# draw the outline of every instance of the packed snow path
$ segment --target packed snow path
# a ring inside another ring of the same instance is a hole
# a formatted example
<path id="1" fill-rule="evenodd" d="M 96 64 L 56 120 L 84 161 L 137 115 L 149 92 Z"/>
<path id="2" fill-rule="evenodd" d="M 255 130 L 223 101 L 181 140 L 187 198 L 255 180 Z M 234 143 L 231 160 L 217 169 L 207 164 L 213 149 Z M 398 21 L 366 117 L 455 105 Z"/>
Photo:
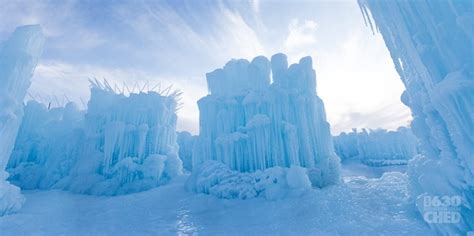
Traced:
<path id="1" fill-rule="evenodd" d="M 302 196 L 274 201 L 267 201 L 261 198 L 246 200 L 234 200 L 218 199 L 212 196 L 186 192 L 183 186 L 187 176 L 182 176 L 168 185 L 139 193 L 115 197 L 107 197 L 79 195 L 61 191 L 38 191 L 24 192 L 27 200 L 20 212 L 0 218 L 0 232 L 4 235 L 160 235 L 184 235 L 197 233 L 203 235 L 303 235 L 326 234 L 355 235 L 380 234 L 403 235 L 428 235 L 433 234 L 415 210 L 405 199 L 407 180 L 404 174 L 392 172 L 379 179 L 368 179 L 364 177 L 345 177 L 345 183 L 337 186 L 331 186 L 322 190 L 315 189 Z"/>

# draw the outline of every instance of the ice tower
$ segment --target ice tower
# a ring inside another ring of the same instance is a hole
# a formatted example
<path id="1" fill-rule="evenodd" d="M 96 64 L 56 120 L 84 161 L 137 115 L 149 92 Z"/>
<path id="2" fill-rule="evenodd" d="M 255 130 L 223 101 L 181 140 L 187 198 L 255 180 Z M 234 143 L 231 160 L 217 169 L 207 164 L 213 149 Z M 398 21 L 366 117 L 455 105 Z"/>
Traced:
<path id="1" fill-rule="evenodd" d="M 193 149 L 193 168 L 198 166 L 206 160 L 214 160 L 224 163 L 232 169 L 242 172 L 252 172 L 277 166 L 282 167 L 299 166 L 307 168 L 318 174 L 312 176 L 313 184 L 321 187 L 338 182 L 339 178 L 339 159 L 335 154 L 329 127 L 326 117 L 323 101 L 316 95 L 316 77 L 311 57 L 304 57 L 299 62 L 288 67 L 286 55 L 282 54 L 276 54 L 269 60 L 262 56 L 256 57 L 250 62 L 243 59 L 230 61 L 222 68 L 207 74 L 207 79 L 209 94 L 198 101 L 200 113 L 200 134 Z"/>
<path id="2" fill-rule="evenodd" d="M 413 117 L 412 130 L 419 140 L 422 154 L 410 163 L 408 172 L 411 182 L 411 196 L 418 199 L 417 205 L 422 215 L 431 211 L 423 205 L 423 197 L 445 197 L 458 196 L 464 199 L 460 208 L 461 221 L 456 223 L 439 222 L 429 225 L 443 234 L 463 234 L 474 227 L 474 82 L 474 53 L 473 49 L 474 33 L 474 17 L 472 0 L 446 0 L 392 1 L 358 0 L 366 20 L 382 34 L 395 66 L 406 88 L 401 100 L 411 109 Z M 376 25 L 371 22 L 372 18 Z"/>
<path id="3" fill-rule="evenodd" d="M 23 116 L 23 101 L 31 83 L 30 81 L 41 54 L 44 42 L 44 37 L 39 25 L 19 27 L 7 41 L 0 45 L 0 216 L 20 208 L 23 201 L 23 199 L 18 188 L 9 184 L 5 179 L 9 176 L 5 170 L 8 160 L 13 149 L 18 130 Z"/>

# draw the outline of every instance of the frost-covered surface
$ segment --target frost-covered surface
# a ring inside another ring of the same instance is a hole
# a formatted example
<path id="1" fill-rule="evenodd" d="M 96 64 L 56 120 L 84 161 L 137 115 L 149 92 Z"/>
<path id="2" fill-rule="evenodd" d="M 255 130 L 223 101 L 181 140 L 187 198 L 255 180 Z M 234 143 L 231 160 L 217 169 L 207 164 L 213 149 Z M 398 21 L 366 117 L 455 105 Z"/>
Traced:
<path id="1" fill-rule="evenodd" d="M 44 42 L 44 37 L 39 26 L 35 25 L 33 26 L 25 26 L 17 28 L 13 34 L 7 41 L 0 45 L 0 216 L 19 209 L 24 201 L 18 188 L 9 184 L 5 179 L 9 176 L 5 170 L 8 160 L 13 149 L 18 130 L 23 116 L 23 100 L 31 83 L 30 80 L 41 54 Z"/>
<path id="2" fill-rule="evenodd" d="M 462 233 L 474 227 L 474 79 L 473 43 L 474 39 L 474 17 L 472 1 L 455 0 L 435 1 L 426 0 L 412 1 L 392 1 L 358 0 L 365 17 L 373 25 L 371 17 L 382 35 L 391 54 L 395 66 L 406 88 L 401 100 L 411 109 L 413 115 L 412 130 L 420 141 L 422 154 L 410 162 L 408 171 L 411 185 L 411 195 L 414 199 L 423 196 L 460 196 L 463 200 L 461 211 L 462 221 L 458 224 L 429 224 L 441 233 L 447 234 Z M 422 214 L 425 213 L 419 201 L 417 205 Z"/>
<path id="3" fill-rule="evenodd" d="M 310 57 L 302 58 L 299 63 L 289 66 L 285 54 L 276 54 L 271 58 L 271 62 L 263 56 L 256 57 L 250 62 L 244 59 L 230 61 L 222 68 L 207 74 L 207 81 L 210 94 L 198 101 L 200 113 L 200 133 L 193 152 L 193 167 L 199 166 L 206 160 L 215 160 L 225 164 L 233 170 L 237 170 L 241 172 L 252 172 L 278 166 L 282 167 L 299 166 L 313 169 L 313 185 L 324 186 L 338 182 L 340 165 L 339 159 L 335 154 L 323 103 L 316 93 L 316 77 Z"/>
<path id="4" fill-rule="evenodd" d="M 346 183 L 321 189 L 313 189 L 301 196 L 269 201 L 262 198 L 248 199 L 244 201 L 237 199 L 220 199 L 213 196 L 188 192 L 182 187 L 187 176 L 179 177 L 167 185 L 144 192 L 121 196 L 109 197 L 78 195 L 60 191 L 39 191 L 25 192 L 27 202 L 19 213 L 0 218 L 0 231 L 4 236 L 17 235 L 191 235 L 195 234 L 204 235 L 382 235 L 434 235 L 407 200 L 407 177 L 398 173 L 390 173 L 379 179 L 369 179 L 361 177 L 353 177 L 346 179 Z"/>
<path id="5" fill-rule="evenodd" d="M 186 188 L 194 192 L 210 194 L 220 198 L 224 198 L 231 199 L 235 198 L 240 199 L 246 199 L 258 197 L 263 197 L 268 200 L 282 199 L 291 195 L 295 196 L 311 189 L 312 187 L 310 179 L 305 168 L 297 166 L 292 166 L 289 168 L 277 167 L 273 167 L 251 173 L 241 172 L 232 170 L 225 164 L 215 161 L 206 161 L 195 169 L 186 184 Z"/>
<path id="6" fill-rule="evenodd" d="M 373 166 L 369 166 L 360 162 L 360 160 L 354 159 L 349 159 L 341 162 L 341 175 L 345 177 L 352 177 L 363 176 L 369 178 L 380 178 L 384 173 L 389 172 L 395 172 L 406 173 L 407 165 L 387 165 Z"/>
<path id="7" fill-rule="evenodd" d="M 383 129 L 369 130 L 363 129 L 359 132 L 355 129 L 348 133 L 342 133 L 334 138 L 335 151 L 342 160 L 353 158 L 357 158 L 368 165 L 401 164 L 407 164 L 408 160 L 418 154 L 417 144 L 417 140 L 409 128 L 404 127 L 400 127 L 395 131 L 388 131 Z"/>
<path id="8" fill-rule="evenodd" d="M 177 141 L 179 148 L 179 156 L 183 163 L 183 168 L 189 171 L 192 171 L 192 155 L 194 144 L 197 138 L 197 137 L 186 131 L 182 131 L 177 133 Z"/>
<path id="9" fill-rule="evenodd" d="M 48 109 L 43 105 L 33 101 L 28 104 L 15 148 L 9 163 L 10 180 L 25 189 L 64 189 L 79 193 L 102 195 L 115 195 L 141 191 L 163 184 L 182 173 L 182 163 L 178 156 L 178 145 L 176 141 L 176 92 L 166 96 L 154 91 L 132 93 L 127 96 L 112 89 L 106 81 L 102 83 L 91 81 L 91 99 L 85 112 L 78 110 L 73 103 L 61 108 Z"/>

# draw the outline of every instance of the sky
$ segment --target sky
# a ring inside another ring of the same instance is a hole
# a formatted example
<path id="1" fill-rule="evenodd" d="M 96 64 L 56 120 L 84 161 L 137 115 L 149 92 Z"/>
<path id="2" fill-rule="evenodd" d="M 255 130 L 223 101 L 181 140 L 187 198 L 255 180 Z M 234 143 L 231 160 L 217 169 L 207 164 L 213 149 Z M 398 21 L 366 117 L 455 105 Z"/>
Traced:
<path id="1" fill-rule="evenodd" d="M 182 107 L 178 112 L 178 130 L 186 130 L 195 134 L 199 132 L 199 112 L 196 101 L 208 93 L 204 74 L 221 67 L 232 58 L 245 58 L 250 60 L 260 54 L 269 57 L 280 52 L 287 54 L 290 63 L 295 63 L 303 56 L 312 56 L 317 76 L 317 92 L 324 102 L 333 135 L 356 128 L 383 128 L 391 130 L 408 125 L 411 119 L 410 110 L 399 101 L 404 88 L 380 34 L 374 33 L 365 24 L 356 0 L 298 0 L 208 1 L 184 1 L 180 0 L 154 1 L 137 0 L 133 1 L 51 0 L 0 0 L 0 41 L 5 41 L 18 25 L 40 24 L 47 39 L 42 57 L 33 77 L 28 97 L 59 105 L 72 100 L 85 108 L 89 95 L 89 78 L 105 79 L 118 85 L 153 84 L 160 83 L 163 89 L 170 85 L 182 91 Z"/>

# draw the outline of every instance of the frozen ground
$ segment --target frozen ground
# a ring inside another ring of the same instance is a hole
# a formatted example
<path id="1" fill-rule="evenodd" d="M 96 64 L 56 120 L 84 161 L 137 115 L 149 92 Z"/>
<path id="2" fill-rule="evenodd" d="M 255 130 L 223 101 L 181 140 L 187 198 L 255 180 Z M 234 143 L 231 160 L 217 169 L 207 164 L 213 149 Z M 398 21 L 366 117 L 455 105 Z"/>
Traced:
<path id="1" fill-rule="evenodd" d="M 368 166 L 360 162 L 360 160 L 354 159 L 348 160 L 342 161 L 341 170 L 341 175 L 346 177 L 355 176 L 364 176 L 368 178 L 379 178 L 386 172 L 400 172 L 405 173 L 407 166 L 405 165 L 379 166 L 381 167 Z"/>
<path id="2" fill-rule="evenodd" d="M 345 177 L 345 183 L 338 186 L 330 186 L 323 190 L 312 190 L 301 197 L 274 201 L 268 201 L 261 198 L 246 200 L 234 200 L 218 199 L 212 196 L 186 192 L 183 187 L 186 176 L 182 176 L 167 185 L 144 192 L 114 197 L 106 197 L 79 195 L 61 191 L 30 191 L 24 192 L 27 201 L 19 213 L 0 218 L 0 232 L 4 235 L 122 235 L 183 235 L 197 233 L 203 235 L 302 235 L 326 234 L 355 235 L 371 234 L 410 235 L 422 235 L 433 234 L 414 209 L 406 201 L 407 178 L 402 173 L 389 173 L 378 179 L 368 179 L 364 177 Z"/>

